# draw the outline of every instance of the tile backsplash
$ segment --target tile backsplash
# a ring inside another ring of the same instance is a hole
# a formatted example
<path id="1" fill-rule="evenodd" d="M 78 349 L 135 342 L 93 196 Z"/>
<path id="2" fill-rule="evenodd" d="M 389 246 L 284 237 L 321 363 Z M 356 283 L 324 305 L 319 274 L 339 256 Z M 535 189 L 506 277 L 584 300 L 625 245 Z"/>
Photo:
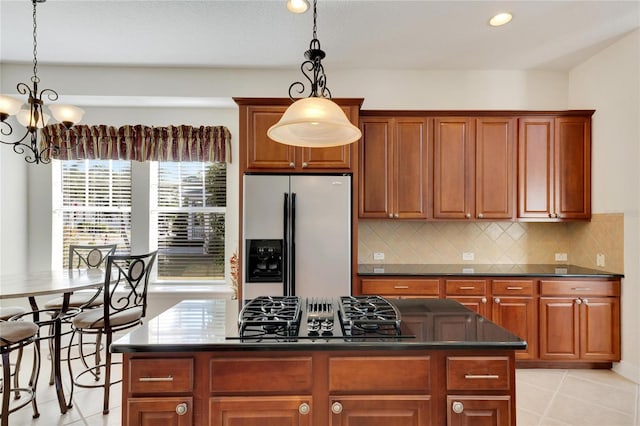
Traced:
<path id="1" fill-rule="evenodd" d="M 516 222 L 437 222 L 360 220 L 358 226 L 359 242 L 358 257 L 359 263 L 420 264 L 542 264 L 565 263 L 618 273 L 624 273 L 623 252 L 624 216 L 617 214 L 594 214 L 590 222 L 544 223 Z M 605 267 L 596 266 L 596 254 L 604 254 Z M 555 253 L 567 253 L 567 261 L 555 261 Z M 463 253 L 473 253 L 474 260 L 463 260 Z M 374 253 L 384 253 L 384 260 L 374 260 Z"/>

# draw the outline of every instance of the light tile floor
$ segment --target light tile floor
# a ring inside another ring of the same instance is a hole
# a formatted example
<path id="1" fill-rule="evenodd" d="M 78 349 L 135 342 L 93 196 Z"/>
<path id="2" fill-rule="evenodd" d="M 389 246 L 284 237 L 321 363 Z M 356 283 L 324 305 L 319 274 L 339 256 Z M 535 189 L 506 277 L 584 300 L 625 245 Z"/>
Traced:
<path id="1" fill-rule="evenodd" d="M 562 370 L 540 369 L 520 369 L 516 371 L 517 393 L 517 426 L 640 426 L 639 408 L 640 386 L 624 378 L 609 370 Z M 49 363 L 45 358 L 43 363 L 42 374 L 37 393 L 40 415 L 39 419 L 33 419 L 31 407 L 26 407 L 10 415 L 10 426 L 46 426 L 57 425 L 114 426 L 121 425 L 121 384 L 115 385 L 112 389 L 109 415 L 102 415 L 102 389 L 76 389 L 73 398 L 73 407 L 64 415 L 60 414 L 54 388 L 48 385 Z M 121 370 L 118 366 L 115 370 L 118 375 Z M 25 357 L 28 364 L 31 357 Z M 63 374 L 68 370 L 64 366 Z M 118 360 L 120 355 L 114 354 Z"/>

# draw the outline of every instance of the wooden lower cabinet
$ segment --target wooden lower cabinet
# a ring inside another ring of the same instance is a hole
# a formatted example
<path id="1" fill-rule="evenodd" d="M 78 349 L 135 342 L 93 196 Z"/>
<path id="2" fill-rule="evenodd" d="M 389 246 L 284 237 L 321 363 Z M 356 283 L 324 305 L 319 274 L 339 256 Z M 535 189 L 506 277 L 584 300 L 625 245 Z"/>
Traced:
<path id="1" fill-rule="evenodd" d="M 311 396 L 237 396 L 235 397 L 212 397 L 209 402 L 209 425 L 214 426 L 312 426 L 311 414 L 313 406 Z"/>
<path id="2" fill-rule="evenodd" d="M 506 349 L 441 349 L 427 349 L 276 351 L 247 351 L 193 352 L 193 390 L 189 396 L 175 394 L 180 392 L 155 392 L 131 385 L 131 366 L 148 370 L 147 366 L 171 365 L 173 359 L 180 363 L 185 357 L 180 353 L 123 353 L 123 426 L 189 425 L 234 426 L 441 426 L 452 420 L 450 398 L 454 397 L 468 405 L 467 415 L 473 415 L 474 401 L 489 401 L 484 410 L 494 410 L 493 401 L 503 401 L 499 412 L 515 413 L 515 351 Z M 506 423 L 476 423 L 515 426 L 515 415 Z M 485 380 L 467 375 L 488 375 Z"/>
<path id="3" fill-rule="evenodd" d="M 191 397 L 186 398 L 180 397 L 149 397 L 135 398 L 136 397 L 127 399 L 126 410 L 122 410 L 127 414 L 124 424 L 128 425 L 151 426 L 163 425 L 164 426 L 191 426 L 196 424 L 193 420 L 194 416 L 193 411 L 193 401 Z"/>
<path id="4" fill-rule="evenodd" d="M 447 398 L 447 426 L 507 426 L 512 424 L 513 414 L 511 410 L 511 405 L 510 397 L 506 396 L 480 396 L 458 395 L 449 395 Z"/>
<path id="5" fill-rule="evenodd" d="M 431 402 L 430 396 L 373 396 L 369 395 L 355 396 L 331 396 L 329 400 L 331 409 L 330 426 L 410 426 L 433 425 Z"/>

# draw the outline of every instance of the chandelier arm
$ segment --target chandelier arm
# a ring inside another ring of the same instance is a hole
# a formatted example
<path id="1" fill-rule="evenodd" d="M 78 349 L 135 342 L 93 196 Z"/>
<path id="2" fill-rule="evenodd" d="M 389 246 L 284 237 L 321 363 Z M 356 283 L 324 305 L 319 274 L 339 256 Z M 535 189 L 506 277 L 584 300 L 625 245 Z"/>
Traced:
<path id="1" fill-rule="evenodd" d="M 40 91 L 38 98 L 38 99 L 42 101 L 46 93 L 46 95 L 48 100 L 54 102 L 52 101 L 57 101 L 59 96 L 58 94 L 55 90 L 51 89 L 44 89 Z"/>

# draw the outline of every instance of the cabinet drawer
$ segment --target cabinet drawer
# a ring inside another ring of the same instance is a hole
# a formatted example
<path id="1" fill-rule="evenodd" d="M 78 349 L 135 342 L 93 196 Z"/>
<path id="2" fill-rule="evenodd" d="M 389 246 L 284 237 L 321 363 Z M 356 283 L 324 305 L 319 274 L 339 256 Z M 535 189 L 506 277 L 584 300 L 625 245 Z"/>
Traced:
<path id="1" fill-rule="evenodd" d="M 618 281 L 611 281 L 569 280 L 558 281 L 548 280 L 541 280 L 540 285 L 540 291 L 542 296 L 579 296 L 583 295 L 596 296 L 619 296 L 620 292 L 620 287 Z"/>
<path id="2" fill-rule="evenodd" d="M 189 358 L 139 359 L 135 358 L 129 362 L 129 388 L 132 393 L 183 393 L 192 391 L 194 382 L 194 360 Z"/>
<path id="3" fill-rule="evenodd" d="M 508 357 L 491 357 L 476 356 L 472 357 L 447 357 L 447 390 L 509 390 L 511 381 L 510 374 L 509 361 Z"/>
<path id="4" fill-rule="evenodd" d="M 210 380 L 210 388 L 212 392 L 226 392 L 241 393 L 249 391 L 253 394 L 265 392 L 302 393 L 310 393 L 312 384 L 312 357 L 270 358 L 264 358 L 217 358 L 211 360 L 210 369 L 211 373 Z"/>
<path id="5" fill-rule="evenodd" d="M 373 388 L 378 393 L 398 391 L 425 392 L 430 389 L 430 356 L 414 356 L 404 357 L 400 356 L 382 357 L 332 357 L 329 362 L 329 390 L 333 392 L 348 391 L 355 391 L 370 392 Z"/>
<path id="6" fill-rule="evenodd" d="M 531 280 L 492 280 L 492 291 L 493 295 L 508 296 L 532 296 L 534 293 L 534 282 Z"/>
<path id="7" fill-rule="evenodd" d="M 362 279 L 362 293 L 376 295 L 414 295 L 439 296 L 439 279 Z"/>
<path id="8" fill-rule="evenodd" d="M 486 292 L 486 280 L 454 280 L 446 279 L 445 282 L 445 290 L 447 295 L 484 295 Z"/>

